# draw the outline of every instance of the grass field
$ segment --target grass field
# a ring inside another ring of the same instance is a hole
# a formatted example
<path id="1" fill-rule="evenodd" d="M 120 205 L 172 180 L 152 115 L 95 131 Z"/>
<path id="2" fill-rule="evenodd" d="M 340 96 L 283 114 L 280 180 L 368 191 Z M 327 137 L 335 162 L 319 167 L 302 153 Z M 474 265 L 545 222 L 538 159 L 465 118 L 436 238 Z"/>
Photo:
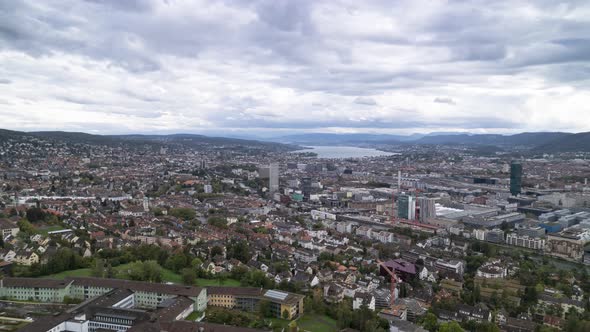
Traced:
<path id="1" fill-rule="evenodd" d="M 64 227 L 57 225 L 51 225 L 53 226 L 49 226 L 37 228 L 37 232 L 42 235 L 46 235 L 49 233 L 47 232 L 61 230 L 65 229 Z"/>
<path id="2" fill-rule="evenodd" d="M 167 282 L 178 283 L 178 284 L 182 283 L 182 277 L 178 274 L 170 270 L 163 268 L 162 271 L 162 281 Z"/>
<path id="3" fill-rule="evenodd" d="M 63 279 L 67 277 L 91 277 L 91 268 L 83 268 L 81 269 L 66 271 L 42 277 L 44 278 Z M 212 279 L 206 279 L 198 278 L 196 281 L 196 285 L 201 287 L 214 286 L 218 286 L 235 287 L 240 286 L 240 282 L 236 280 L 230 279 L 226 279 L 220 284 L 218 280 Z M 162 281 L 180 284 L 182 283 L 182 276 L 168 269 L 162 268 Z M 130 264 L 124 264 L 113 268 L 117 273 L 122 270 L 126 269 Z"/>
<path id="4" fill-rule="evenodd" d="M 303 330 L 313 332 L 333 332 L 338 331 L 337 322 L 333 319 L 327 316 L 322 316 L 311 314 L 304 314 L 301 318 L 297 320 L 298 327 Z"/>
<path id="5" fill-rule="evenodd" d="M 67 277 L 87 277 L 91 276 L 91 269 L 89 268 L 83 268 L 81 269 L 73 270 L 61 272 L 59 273 L 46 276 L 43 276 L 43 278 L 63 279 Z"/>
<path id="6" fill-rule="evenodd" d="M 214 279 L 206 279 L 198 278 L 196 281 L 196 285 L 201 287 L 214 286 L 219 286 L 236 287 L 240 286 L 240 282 L 236 280 L 232 279 L 225 279 L 221 284 L 218 280 Z"/>
<path id="7" fill-rule="evenodd" d="M 193 311 L 190 315 L 185 318 L 185 320 L 191 321 L 195 321 L 200 318 L 203 314 L 203 312 L 195 311 Z"/>

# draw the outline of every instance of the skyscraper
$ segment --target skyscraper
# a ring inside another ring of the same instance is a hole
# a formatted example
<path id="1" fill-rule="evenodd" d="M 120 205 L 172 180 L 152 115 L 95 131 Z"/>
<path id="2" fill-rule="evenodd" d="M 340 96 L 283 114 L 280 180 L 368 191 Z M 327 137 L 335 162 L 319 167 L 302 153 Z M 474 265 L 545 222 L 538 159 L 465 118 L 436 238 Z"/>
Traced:
<path id="1" fill-rule="evenodd" d="M 268 166 L 260 167 L 259 168 L 259 174 L 260 178 L 266 179 L 267 178 L 269 179 L 268 186 L 269 192 L 275 192 L 279 190 L 279 167 L 278 165 L 273 163 Z"/>
<path id="2" fill-rule="evenodd" d="M 309 177 L 303 177 L 301 183 L 302 192 L 303 194 L 305 199 L 309 199 L 312 191 L 312 179 Z"/>
<path id="3" fill-rule="evenodd" d="M 275 192 L 279 190 L 279 167 L 278 165 L 273 163 L 274 164 L 270 164 L 269 169 L 269 191 L 271 192 Z"/>
<path id="4" fill-rule="evenodd" d="M 436 211 L 435 204 L 436 200 L 433 198 L 424 197 L 420 197 L 416 199 L 418 200 L 417 201 L 420 212 L 419 219 L 422 222 L 426 222 L 428 219 L 437 217 L 436 216 Z"/>
<path id="5" fill-rule="evenodd" d="M 413 220 L 415 219 L 416 202 L 414 197 L 409 195 L 401 195 L 398 199 L 398 217 L 402 219 Z"/>
<path id="6" fill-rule="evenodd" d="M 516 196 L 521 193 L 522 181 L 522 165 L 520 162 L 516 161 L 512 161 L 510 168 L 510 191 L 513 196 Z"/>

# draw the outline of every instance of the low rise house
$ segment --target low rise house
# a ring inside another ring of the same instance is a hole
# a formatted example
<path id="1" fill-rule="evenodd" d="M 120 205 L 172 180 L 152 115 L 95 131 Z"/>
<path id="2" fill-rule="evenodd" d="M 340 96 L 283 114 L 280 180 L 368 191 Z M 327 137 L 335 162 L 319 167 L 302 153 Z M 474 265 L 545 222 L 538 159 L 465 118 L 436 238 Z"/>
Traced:
<path id="1" fill-rule="evenodd" d="M 366 306 L 369 309 L 374 311 L 375 309 L 375 297 L 369 293 L 361 292 L 356 292 L 353 298 L 353 310 L 357 310 L 361 308 L 362 306 Z"/>

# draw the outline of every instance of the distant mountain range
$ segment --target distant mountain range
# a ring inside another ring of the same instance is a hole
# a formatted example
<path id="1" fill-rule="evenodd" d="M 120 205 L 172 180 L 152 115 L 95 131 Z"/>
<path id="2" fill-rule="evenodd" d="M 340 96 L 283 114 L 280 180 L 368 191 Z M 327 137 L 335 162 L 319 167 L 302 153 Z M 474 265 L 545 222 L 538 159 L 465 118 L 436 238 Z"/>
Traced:
<path id="1" fill-rule="evenodd" d="M 524 149 L 540 153 L 573 152 L 590 152 L 590 133 L 538 132 L 530 132 L 511 135 L 487 134 L 445 133 L 417 134 L 406 136 L 399 135 L 357 134 L 327 134 L 320 133 L 282 136 L 271 140 L 278 142 L 305 145 L 340 145 L 397 144 L 402 145 L 409 144 L 432 145 L 455 145 L 478 146 L 492 146 L 510 149 Z"/>
<path id="2" fill-rule="evenodd" d="M 135 145 L 142 144 L 165 145 L 176 144 L 195 147 L 207 145 L 228 146 L 246 146 L 279 150 L 293 150 L 298 145 L 347 145 L 351 146 L 384 145 L 406 145 L 410 144 L 429 145 L 462 145 L 480 147 L 496 147 L 509 150 L 518 149 L 527 150 L 536 153 L 581 152 L 590 152 L 590 132 L 582 133 L 547 132 L 531 132 L 512 135 L 448 133 L 413 134 L 409 136 L 381 134 L 342 134 L 316 133 L 292 135 L 258 140 L 207 136 L 194 134 L 148 135 L 96 135 L 78 132 L 49 131 L 35 132 L 25 132 L 0 129 L 0 140 L 10 138 L 16 138 L 25 136 L 60 142 L 108 145 Z"/>
<path id="3" fill-rule="evenodd" d="M 274 142 L 241 139 L 220 137 L 213 137 L 201 135 L 191 134 L 151 135 L 97 135 L 79 132 L 48 131 L 32 132 L 25 132 L 0 129 L 0 140 L 9 138 L 16 139 L 20 137 L 34 137 L 45 140 L 57 142 L 72 143 L 80 143 L 92 145 L 105 145 L 109 146 L 118 145 L 138 145 L 145 144 L 165 146 L 171 144 L 176 144 L 188 146 L 201 146 L 205 145 L 228 146 L 245 146 L 285 150 L 292 150 L 296 148 L 295 146 Z"/>

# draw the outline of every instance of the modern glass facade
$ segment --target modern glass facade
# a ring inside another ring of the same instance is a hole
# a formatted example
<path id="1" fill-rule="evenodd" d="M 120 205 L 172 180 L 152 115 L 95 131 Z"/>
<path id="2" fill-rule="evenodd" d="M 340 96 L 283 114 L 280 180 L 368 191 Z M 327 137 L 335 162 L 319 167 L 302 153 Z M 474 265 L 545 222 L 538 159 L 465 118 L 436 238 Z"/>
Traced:
<path id="1" fill-rule="evenodd" d="M 522 164 L 519 162 L 513 161 L 511 164 L 510 171 L 510 191 L 513 196 L 516 196 L 521 193 L 522 181 Z"/>

